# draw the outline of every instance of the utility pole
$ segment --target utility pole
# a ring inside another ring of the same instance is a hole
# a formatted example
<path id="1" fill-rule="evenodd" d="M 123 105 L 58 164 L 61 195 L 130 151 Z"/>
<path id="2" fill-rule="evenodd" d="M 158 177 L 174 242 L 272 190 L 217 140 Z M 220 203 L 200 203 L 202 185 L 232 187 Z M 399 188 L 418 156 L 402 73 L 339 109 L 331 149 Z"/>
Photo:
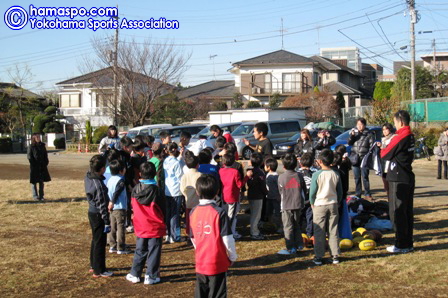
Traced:
<path id="1" fill-rule="evenodd" d="M 118 18 L 118 14 L 115 18 L 117 21 L 117 27 L 115 33 L 114 45 L 113 60 L 113 69 L 114 77 L 113 75 L 114 91 L 114 125 L 118 127 L 118 90 L 117 81 L 118 61 L 118 35 L 119 31 Z M 118 4 L 117 6 L 117 12 L 118 10 Z"/>
<path id="2" fill-rule="evenodd" d="M 409 4 L 410 24 L 410 36 L 411 58 L 411 95 L 412 103 L 415 103 L 416 97 L 416 89 L 415 68 L 415 25 L 418 21 L 418 13 L 415 9 L 415 0 L 407 0 L 408 6 Z"/>
<path id="3" fill-rule="evenodd" d="M 433 70 L 435 82 L 434 83 L 434 90 L 437 94 L 437 97 L 441 96 L 440 95 L 438 91 L 437 93 L 438 82 L 438 70 L 436 60 L 436 41 L 434 38 L 432 42 L 433 52 Z"/>

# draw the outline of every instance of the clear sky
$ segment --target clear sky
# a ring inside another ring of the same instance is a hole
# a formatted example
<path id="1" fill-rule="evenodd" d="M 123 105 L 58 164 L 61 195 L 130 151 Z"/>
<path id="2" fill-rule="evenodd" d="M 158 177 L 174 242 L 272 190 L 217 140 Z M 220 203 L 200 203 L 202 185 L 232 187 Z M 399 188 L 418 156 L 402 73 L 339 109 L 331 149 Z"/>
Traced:
<path id="1" fill-rule="evenodd" d="M 281 49 L 282 45 L 281 22 L 283 17 L 283 39 L 284 49 L 304 56 L 311 56 L 319 53 L 319 48 L 355 46 L 360 47 L 362 63 L 378 63 L 385 67 L 384 74 L 392 72 L 392 61 L 408 59 L 411 54 L 399 48 L 409 44 L 409 16 L 405 0 L 339 0 L 298 0 L 194 1 L 148 1 L 138 0 L 116 1 L 22 1 L 1 0 L 0 5 L 2 17 L 11 6 L 18 5 L 28 9 L 31 4 L 37 7 L 53 7 L 70 6 L 88 8 L 118 6 L 120 18 L 140 20 L 164 18 L 179 21 L 180 28 L 176 30 L 156 30 L 152 29 L 120 30 L 120 40 L 134 37 L 139 40 L 149 37 L 155 42 L 169 39 L 191 54 L 188 70 L 181 80 L 182 85 L 191 86 L 215 79 L 233 79 L 228 70 L 232 63 Z M 104 29 L 95 32 L 89 29 L 67 30 L 31 29 L 29 24 L 21 30 L 12 30 L 6 26 L 3 17 L 0 26 L 0 81 L 10 82 L 7 69 L 17 64 L 21 67 L 27 63 L 35 77 L 24 86 L 36 92 L 54 89 L 55 83 L 81 74 L 78 66 L 85 55 L 94 55 L 89 41 L 95 36 L 112 37 L 115 30 Z M 448 2 L 443 0 L 416 0 L 416 7 L 422 17 L 416 27 L 417 47 L 417 57 L 432 52 L 432 39 L 436 39 L 436 51 L 448 51 Z M 434 31 L 426 34 L 418 34 L 418 31 Z"/>

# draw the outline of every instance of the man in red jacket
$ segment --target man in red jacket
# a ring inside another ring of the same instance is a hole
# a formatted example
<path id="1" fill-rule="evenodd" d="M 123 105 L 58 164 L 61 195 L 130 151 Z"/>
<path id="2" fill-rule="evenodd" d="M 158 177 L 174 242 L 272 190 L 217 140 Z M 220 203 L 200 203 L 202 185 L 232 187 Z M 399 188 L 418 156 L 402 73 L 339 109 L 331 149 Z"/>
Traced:
<path id="1" fill-rule="evenodd" d="M 386 178 L 389 183 L 389 214 L 395 230 L 395 245 L 386 248 L 389 253 L 405 253 L 413 251 L 413 200 L 415 185 L 415 176 L 412 170 L 412 164 L 414 157 L 415 138 L 409 126 L 410 120 L 410 116 L 407 111 L 401 110 L 394 115 L 394 123 L 397 130 L 396 135 L 392 140 L 387 147 L 381 150 L 381 158 L 389 162 L 389 166 Z"/>
<path id="2" fill-rule="evenodd" d="M 196 189 L 200 197 L 200 204 L 191 210 L 190 217 L 191 240 L 195 248 L 196 274 L 196 280 L 195 297 L 227 297 L 226 277 L 228 269 L 237 258 L 235 243 L 230 226 L 229 220 L 225 211 L 216 205 L 215 197 L 217 196 L 218 182 L 214 176 L 209 174 L 204 174 L 197 180 Z"/>
<path id="3" fill-rule="evenodd" d="M 150 162 L 146 162 L 140 165 L 140 183 L 134 187 L 131 197 L 131 202 L 134 214 L 133 220 L 134 228 L 137 239 L 135 254 L 131 271 L 125 278 L 132 283 L 138 283 L 144 267 L 145 261 L 147 266 L 144 284 L 154 284 L 160 282 L 160 264 L 162 244 L 162 239 L 166 234 L 166 226 L 164 221 L 165 211 L 165 203 L 155 180 L 156 170 L 155 165 Z"/>

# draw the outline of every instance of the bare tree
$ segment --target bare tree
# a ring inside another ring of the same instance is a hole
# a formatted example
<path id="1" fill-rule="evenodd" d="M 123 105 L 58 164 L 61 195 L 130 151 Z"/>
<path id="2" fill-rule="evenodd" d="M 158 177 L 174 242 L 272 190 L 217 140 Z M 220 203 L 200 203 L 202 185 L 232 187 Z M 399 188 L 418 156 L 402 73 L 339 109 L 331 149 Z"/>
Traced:
<path id="1" fill-rule="evenodd" d="M 307 108 L 306 113 L 306 117 L 308 121 L 317 122 L 326 121 L 329 119 L 338 117 L 339 107 L 336 100 L 334 99 L 332 95 L 326 92 L 313 92 L 308 93 L 290 97 L 285 100 L 281 105 L 281 107 L 292 107 Z"/>
<path id="2" fill-rule="evenodd" d="M 113 81 L 107 82 L 101 82 L 103 87 L 107 84 L 109 88 L 103 88 L 98 90 L 99 93 L 103 93 L 103 104 L 109 108 L 109 112 L 112 116 L 116 108 L 121 122 L 135 126 L 142 125 L 151 115 L 151 108 L 155 100 L 159 97 L 171 92 L 179 81 L 186 69 L 186 64 L 191 55 L 183 53 L 180 49 L 176 48 L 174 44 L 169 42 L 159 43 L 154 43 L 149 39 L 142 42 L 138 42 L 134 39 L 120 41 L 118 49 L 117 60 L 118 66 L 115 73 L 114 71 L 111 52 L 112 44 L 104 41 L 104 39 L 93 39 L 92 44 L 97 56 L 93 59 L 86 59 L 82 72 L 89 72 L 100 69 L 110 67 L 110 69 L 116 76 L 117 83 L 119 87 L 119 100 L 115 104 L 113 93 Z"/>

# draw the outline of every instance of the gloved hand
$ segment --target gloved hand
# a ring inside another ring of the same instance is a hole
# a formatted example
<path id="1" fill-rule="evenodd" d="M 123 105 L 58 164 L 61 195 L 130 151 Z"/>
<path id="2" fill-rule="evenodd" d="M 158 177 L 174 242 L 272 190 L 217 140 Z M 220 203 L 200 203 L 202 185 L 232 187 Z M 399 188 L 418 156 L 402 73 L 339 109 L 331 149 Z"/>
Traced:
<path id="1" fill-rule="evenodd" d="M 110 233 L 111 229 L 111 226 L 109 225 L 105 225 L 104 230 L 103 232 L 106 233 Z"/>

